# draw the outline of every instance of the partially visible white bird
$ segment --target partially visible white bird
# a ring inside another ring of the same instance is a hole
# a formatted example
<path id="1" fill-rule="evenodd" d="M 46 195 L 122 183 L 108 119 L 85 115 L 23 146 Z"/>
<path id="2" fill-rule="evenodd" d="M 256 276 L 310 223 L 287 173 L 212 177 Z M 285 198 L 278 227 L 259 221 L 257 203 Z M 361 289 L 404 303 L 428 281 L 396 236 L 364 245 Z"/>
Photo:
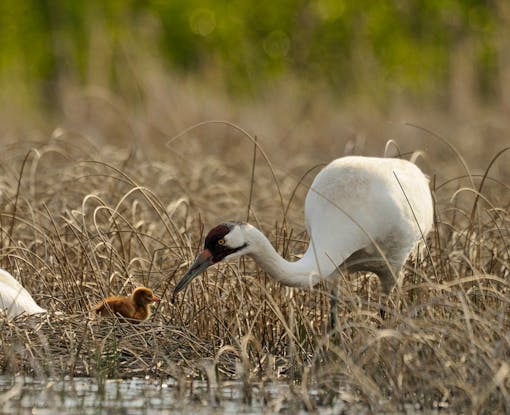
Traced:
<path id="1" fill-rule="evenodd" d="M 424 238 L 433 225 L 433 204 L 428 180 L 418 167 L 411 162 L 399 159 L 350 156 L 334 160 L 316 176 L 307 195 L 305 203 L 305 217 L 310 243 L 302 258 L 291 263 L 280 257 L 269 241 L 258 229 L 248 223 L 227 222 L 213 228 L 206 237 L 204 249 L 174 289 L 174 296 L 209 266 L 224 259 L 229 259 L 248 254 L 276 280 L 287 286 L 311 287 L 323 279 L 330 279 L 340 271 L 369 271 L 378 275 L 383 294 L 389 294 L 408 256 L 418 242 Z"/>
<path id="2" fill-rule="evenodd" d="M 32 315 L 33 314 L 44 313 L 48 311 L 38 306 L 26 289 L 8 272 L 0 268 L 0 309 L 6 314 L 8 319 L 11 319 L 22 314 Z"/>

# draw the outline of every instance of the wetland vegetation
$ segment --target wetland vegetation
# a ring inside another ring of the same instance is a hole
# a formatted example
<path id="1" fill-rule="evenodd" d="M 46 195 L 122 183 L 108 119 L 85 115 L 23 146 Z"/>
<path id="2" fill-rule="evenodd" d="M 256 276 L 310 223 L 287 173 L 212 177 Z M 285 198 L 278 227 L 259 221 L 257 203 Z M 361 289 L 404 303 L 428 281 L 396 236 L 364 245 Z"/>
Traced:
<path id="1" fill-rule="evenodd" d="M 377 413 L 449 411 L 453 413 L 510 413 L 510 279 L 510 161 L 507 89 L 500 82 L 509 72 L 503 43 L 489 43 L 507 17 L 506 2 L 477 2 L 464 14 L 464 2 L 450 2 L 452 42 L 436 40 L 439 56 L 424 48 L 445 72 L 426 81 L 412 78 L 412 68 L 404 66 L 401 73 L 389 64 L 391 53 L 403 53 L 416 37 L 428 45 L 418 29 L 387 34 L 404 49 L 389 48 L 381 59 L 374 54 L 360 81 L 347 66 L 340 78 L 325 76 L 335 69 L 301 66 L 293 42 L 306 42 L 286 26 L 274 35 L 280 15 L 264 21 L 273 26 L 260 32 L 271 39 L 261 43 L 246 35 L 243 41 L 261 46 L 266 60 L 257 61 L 266 71 L 250 85 L 253 72 L 240 70 L 252 55 L 228 65 L 227 47 L 205 33 L 212 12 L 220 30 L 222 13 L 192 1 L 181 7 L 191 34 L 194 67 L 178 66 L 162 53 L 156 40 L 170 29 L 162 16 L 119 7 L 110 12 L 71 13 L 50 27 L 32 28 L 53 35 L 56 62 L 15 71 L 30 54 L 3 49 L 0 125 L 0 265 L 14 275 L 48 314 L 0 320 L 0 409 L 19 404 L 22 378 L 63 395 L 85 377 L 98 396 L 118 387 L 120 398 L 130 399 L 126 388 L 142 378 L 146 396 L 169 393 L 175 401 L 227 410 L 230 400 L 260 412 Z M 291 289 L 275 283 L 248 259 L 212 267 L 171 304 L 172 290 L 201 247 L 206 230 L 224 220 L 250 220 L 266 233 L 278 251 L 290 261 L 300 257 L 307 245 L 302 206 L 309 184 L 322 165 L 345 154 L 390 155 L 414 160 L 430 178 L 435 204 L 435 225 L 427 240 L 427 249 L 409 258 L 402 287 L 392 292 L 385 320 L 378 318 L 378 278 L 366 273 L 355 273 L 338 280 L 339 300 L 338 326 L 333 334 L 329 328 L 330 290 L 323 284 L 312 290 Z M 161 300 L 147 321 L 134 325 L 114 319 L 94 319 L 90 311 L 99 300 L 110 295 L 128 295 L 138 285 L 150 287 Z M 322 32 L 302 31 L 330 38 L 329 26 L 357 16 L 371 16 L 373 39 L 359 34 L 346 40 L 353 54 L 355 42 L 362 41 L 365 52 L 375 45 L 382 27 L 398 27 L 380 21 L 390 10 L 349 10 L 332 22 L 329 2 L 319 1 Z M 115 24 L 120 10 L 142 20 L 140 37 Z M 296 55 L 289 58 L 270 57 L 287 44 Z M 386 72 L 398 88 L 379 90 Z M 177 23 L 165 38 L 170 46 L 181 29 Z M 407 19 L 413 14 L 397 1 L 390 4 L 405 8 L 395 18 Z M 84 33 L 65 35 L 69 20 Z M 6 2 L 15 17 L 19 2 Z M 417 85 L 410 90 L 398 75 Z M 342 78 L 354 88 L 342 90 Z M 374 70 L 375 83 L 366 76 Z M 221 39 L 234 39 L 229 31 Z M 203 51 L 208 42 L 217 46 Z"/>

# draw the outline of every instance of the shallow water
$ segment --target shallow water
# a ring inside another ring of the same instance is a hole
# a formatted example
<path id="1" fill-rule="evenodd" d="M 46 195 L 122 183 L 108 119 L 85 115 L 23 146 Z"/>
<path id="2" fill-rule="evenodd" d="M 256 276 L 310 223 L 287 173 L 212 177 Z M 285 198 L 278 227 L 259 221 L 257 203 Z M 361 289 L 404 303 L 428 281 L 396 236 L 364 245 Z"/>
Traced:
<path id="1" fill-rule="evenodd" d="M 193 382 L 193 387 L 188 386 L 184 392 L 180 392 L 177 384 L 173 380 L 167 383 L 149 379 L 105 380 L 100 383 L 91 378 L 76 378 L 60 380 L 38 380 L 27 377 L 0 376 L 0 413 L 7 415 L 37 414 L 42 415 L 70 415 L 87 414 L 130 415 L 149 414 L 153 415 L 174 414 L 248 414 L 293 413 L 291 414 L 307 413 L 299 403 L 292 404 L 287 397 L 293 397 L 287 384 L 272 384 L 265 386 L 262 390 L 253 387 L 253 398 L 250 405 L 243 404 L 241 383 L 233 383 L 225 385 L 214 394 L 208 391 L 205 382 Z M 340 400 L 335 406 L 326 408 L 319 408 L 318 413 L 322 415 L 340 413 L 347 408 Z"/>

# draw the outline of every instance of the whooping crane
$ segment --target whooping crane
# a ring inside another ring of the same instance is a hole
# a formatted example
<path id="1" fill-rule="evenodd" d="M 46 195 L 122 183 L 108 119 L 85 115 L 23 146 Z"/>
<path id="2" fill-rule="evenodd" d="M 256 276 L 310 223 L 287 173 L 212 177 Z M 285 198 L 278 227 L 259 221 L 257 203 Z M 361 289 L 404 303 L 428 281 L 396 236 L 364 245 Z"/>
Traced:
<path id="1" fill-rule="evenodd" d="M 19 315 L 24 314 L 30 315 L 34 314 L 43 313 L 47 311 L 36 304 L 36 303 L 26 289 L 8 272 L 6 270 L 0 269 L 0 308 L 6 315 L 9 320 Z"/>
<path id="2" fill-rule="evenodd" d="M 204 249 L 198 256 L 174 289 L 174 296 L 211 265 L 223 260 L 249 255 L 276 280 L 287 286 L 298 287 L 311 287 L 324 279 L 331 279 L 340 271 L 369 271 L 378 275 L 383 296 L 388 296 L 408 256 L 418 242 L 426 236 L 433 224 L 433 203 L 427 178 L 415 164 L 402 159 L 349 156 L 334 160 L 315 177 L 305 201 L 305 221 L 310 240 L 309 246 L 302 258 L 294 262 L 287 261 L 278 254 L 269 241 L 258 229 L 247 223 L 227 222 L 212 228 L 206 237 Z"/>
<path id="3" fill-rule="evenodd" d="M 160 298 L 153 294 L 151 289 L 144 287 L 139 287 L 135 289 L 130 297 L 122 296 L 115 296 L 109 297 L 101 301 L 95 306 L 94 311 L 98 314 L 104 316 L 109 316 L 119 314 L 135 323 L 148 319 L 151 314 L 150 305 L 155 302 L 159 302 Z"/>

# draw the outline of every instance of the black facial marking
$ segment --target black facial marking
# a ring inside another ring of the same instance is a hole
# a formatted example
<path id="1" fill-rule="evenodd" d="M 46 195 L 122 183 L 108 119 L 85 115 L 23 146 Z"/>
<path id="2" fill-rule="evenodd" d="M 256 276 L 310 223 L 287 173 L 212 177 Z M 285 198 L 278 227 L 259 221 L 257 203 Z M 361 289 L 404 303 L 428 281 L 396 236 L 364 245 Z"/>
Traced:
<path id="1" fill-rule="evenodd" d="M 217 242 L 222 240 L 234 227 L 242 223 L 236 222 L 228 222 L 219 225 L 210 230 L 205 239 L 204 248 L 210 251 L 212 255 L 213 259 L 213 263 L 217 263 L 223 259 L 227 256 L 244 248 L 248 245 L 246 244 L 236 248 L 232 248 L 221 244 Z"/>

